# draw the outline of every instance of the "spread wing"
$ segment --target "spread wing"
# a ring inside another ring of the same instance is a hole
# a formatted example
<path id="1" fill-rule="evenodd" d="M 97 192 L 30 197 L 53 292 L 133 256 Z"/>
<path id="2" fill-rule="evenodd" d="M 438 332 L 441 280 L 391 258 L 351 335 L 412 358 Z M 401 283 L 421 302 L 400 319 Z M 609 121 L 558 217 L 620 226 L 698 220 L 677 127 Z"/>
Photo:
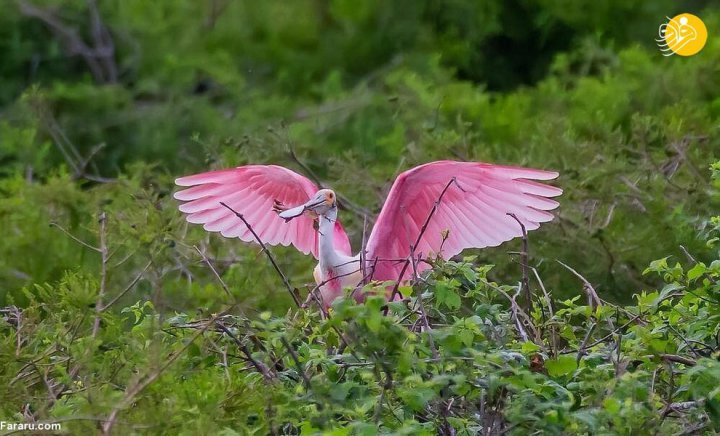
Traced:
<path id="1" fill-rule="evenodd" d="M 508 213 L 515 214 L 528 230 L 537 229 L 540 223 L 552 220 L 554 216 L 548 211 L 556 208 L 559 203 L 551 198 L 562 194 L 562 189 L 533 181 L 555 179 L 559 174 L 555 172 L 471 162 L 438 161 L 419 166 L 401 174 L 394 183 L 368 240 L 366 260 L 373 267 L 372 278 L 376 280 L 396 280 L 409 278 L 413 271 L 409 267 L 400 278 L 405 259 L 411 254 L 410 246 L 416 242 L 422 227 L 443 190 L 454 177 L 457 183 L 449 186 L 415 249 L 415 255 L 427 256 L 432 253 L 448 258 L 467 248 L 478 248 L 498 245 L 522 234 L 521 226 Z M 428 267 L 421 263 L 417 266 L 421 270 Z M 448 235 L 443 243 L 443 233 Z"/>
<path id="2" fill-rule="evenodd" d="M 283 167 L 272 165 L 250 165 L 230 169 L 214 171 L 178 178 L 175 184 L 190 188 L 175 192 L 174 197 L 184 203 L 178 208 L 187 215 L 186 220 L 191 223 L 202 224 L 206 231 L 217 232 L 228 238 L 238 238 L 246 242 L 256 242 L 255 238 L 244 223 L 229 210 L 220 204 L 222 202 L 244 216 L 263 242 L 270 245 L 292 245 L 305 254 L 311 253 L 318 258 L 318 234 L 313 225 L 313 219 L 308 216 L 301 216 L 287 223 L 272 210 L 275 199 L 286 205 L 295 205 L 305 203 L 318 189 L 309 179 Z M 336 250 L 344 254 L 350 255 L 350 246 L 348 238 L 342 226 L 337 221 L 334 234 Z"/>

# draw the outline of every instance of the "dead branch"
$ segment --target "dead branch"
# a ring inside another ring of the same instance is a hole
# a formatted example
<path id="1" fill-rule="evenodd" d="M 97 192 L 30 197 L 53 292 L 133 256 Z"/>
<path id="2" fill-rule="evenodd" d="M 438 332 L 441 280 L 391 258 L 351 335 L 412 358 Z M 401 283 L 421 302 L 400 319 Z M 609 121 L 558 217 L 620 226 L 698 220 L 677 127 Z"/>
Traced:
<path id="1" fill-rule="evenodd" d="M 307 390 L 311 390 L 311 383 L 304 370 L 296 352 L 291 346 L 284 336 L 281 337 L 281 341 L 286 349 L 287 349 L 290 355 L 296 366 L 297 370 L 303 381 Z M 319 403 L 317 407 L 320 407 Z"/>
<path id="2" fill-rule="evenodd" d="M 689 366 L 694 366 L 698 363 L 694 359 L 672 354 L 661 354 L 660 357 L 664 360 L 668 362 L 680 363 Z"/>
<path id="3" fill-rule="evenodd" d="M 586 292 L 588 300 L 588 305 L 595 309 L 598 307 L 603 305 L 602 301 L 599 297 L 594 288 L 587 279 L 586 279 L 574 269 L 569 266 L 561 261 L 559 260 L 555 260 L 560 264 L 567 269 L 577 277 L 583 282 L 583 290 Z"/>
<path id="4" fill-rule="evenodd" d="M 92 47 L 82 39 L 79 31 L 65 23 L 50 10 L 41 8 L 25 0 L 15 0 L 19 10 L 24 16 L 37 19 L 45 24 L 60 42 L 68 56 L 79 56 L 84 60 L 96 82 L 101 84 L 116 83 L 118 78 L 114 44 L 111 36 L 101 17 L 95 0 L 87 0 L 89 20 L 93 39 Z"/>
<path id="5" fill-rule="evenodd" d="M 552 356 L 555 357 L 557 356 L 558 346 L 558 335 L 556 327 L 553 321 L 554 315 L 553 303 L 550 295 L 546 289 L 542 280 L 541 279 L 537 270 L 535 267 L 529 267 L 533 272 L 536 279 L 543 293 L 544 298 L 546 302 L 550 316 L 551 351 Z"/>
<path id="6" fill-rule="evenodd" d="M 105 212 L 101 212 L 99 219 L 100 228 L 99 231 L 99 251 L 101 255 L 101 266 L 99 290 L 98 293 L 95 308 L 95 313 L 96 313 L 91 337 L 95 339 L 99 330 L 101 317 L 101 313 L 103 310 L 103 300 L 105 295 L 107 279 L 107 267 L 109 255 L 109 252 L 107 244 L 107 233 L 106 229 L 107 221 L 107 216 Z"/>
<path id="7" fill-rule="evenodd" d="M 227 295 L 232 299 L 233 297 L 227 285 L 221 277 L 215 268 L 204 253 L 195 245 L 193 247 L 200 255 L 205 263 L 207 264 L 210 269 L 221 285 L 222 288 Z"/>
<path id="8" fill-rule="evenodd" d="M 248 361 L 252 362 L 251 363 L 267 382 L 270 382 L 273 378 L 267 366 L 263 363 L 253 358 L 251 352 L 248 347 L 223 324 L 217 318 L 215 321 L 216 326 L 231 338 L 237 345 L 243 353 Z"/>
<path id="9" fill-rule="evenodd" d="M 447 183 L 434 203 L 425 220 L 415 241 L 410 247 L 410 255 L 406 261 L 401 271 L 388 301 L 393 301 L 398 292 L 400 283 L 407 269 L 411 262 L 411 257 L 413 257 L 415 250 L 422 239 L 428 228 L 431 219 L 436 212 L 443 198 L 450 186 L 454 184 L 461 190 L 463 190 L 461 186 L 457 182 L 456 177 L 452 177 Z M 387 309 L 385 313 L 387 314 Z"/>
<path id="10" fill-rule="evenodd" d="M 152 261 L 149 261 L 140 273 L 117 295 L 109 302 L 102 307 L 101 312 L 105 311 L 113 305 L 128 292 L 136 285 L 147 271 L 152 264 Z"/>
<path id="11" fill-rule="evenodd" d="M 91 245 L 81 240 L 73 235 L 68 231 L 58 224 L 52 221 L 49 225 L 52 227 L 56 227 L 64 233 L 73 240 L 78 243 L 96 252 L 101 252 L 100 248 Z"/>
<path id="12" fill-rule="evenodd" d="M 440 356 L 433 339 L 432 335 L 431 328 L 423 302 L 423 298 L 422 294 L 417 297 L 418 306 L 420 314 L 420 318 L 426 330 L 428 339 L 428 343 L 430 347 L 432 354 L 433 358 L 438 359 L 440 358 Z M 418 277 L 417 269 L 417 265 L 415 261 L 414 252 L 414 248 L 411 253 L 412 264 L 413 268 L 413 275 L 415 281 Z"/>
<path id="13" fill-rule="evenodd" d="M 265 244 L 257 234 L 250 224 L 243 215 L 233 209 L 223 202 L 220 202 L 221 205 L 229 210 L 243 222 L 246 226 L 267 256 L 276 271 L 281 278 L 286 288 L 290 294 L 297 307 L 301 308 L 301 303 L 289 282 L 286 275 L 284 274 L 275 260 L 274 257 Z"/>
<path id="14" fill-rule="evenodd" d="M 524 309 L 527 314 L 532 314 L 533 308 L 532 294 L 530 290 L 529 281 L 529 275 L 528 270 L 529 264 L 528 255 L 529 257 L 528 238 L 525 225 L 521 222 L 515 214 L 511 213 L 507 213 L 507 215 L 513 218 L 520 225 L 522 238 L 521 266 L 522 274 L 522 285 L 521 285 L 524 302 Z"/>

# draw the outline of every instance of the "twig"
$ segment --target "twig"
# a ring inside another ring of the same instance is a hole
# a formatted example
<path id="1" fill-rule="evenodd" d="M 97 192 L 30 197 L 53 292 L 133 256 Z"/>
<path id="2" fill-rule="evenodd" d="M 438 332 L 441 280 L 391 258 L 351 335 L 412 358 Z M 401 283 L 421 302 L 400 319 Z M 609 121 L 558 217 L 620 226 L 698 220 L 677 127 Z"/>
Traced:
<path id="1" fill-rule="evenodd" d="M 103 300 L 105 295 L 107 278 L 108 249 L 106 240 L 107 234 L 106 235 L 107 216 L 104 211 L 100 213 L 99 222 L 100 226 L 99 233 L 99 251 L 101 255 L 101 266 L 99 290 L 98 293 L 95 308 L 96 315 L 94 321 L 92 333 L 92 339 L 96 338 L 100 325 L 101 316 L 100 315 L 103 310 Z"/>
<path id="2" fill-rule="evenodd" d="M 197 246 L 198 245 L 193 245 L 193 247 L 201 256 L 203 260 L 208 266 L 221 285 L 222 288 L 228 296 L 232 299 L 233 297 L 227 285 L 221 277 L 217 271 L 207 257 Z"/>
<path id="3" fill-rule="evenodd" d="M 579 273 L 574 269 L 556 258 L 557 262 L 567 269 L 577 277 L 583 282 L 583 290 L 586 294 L 588 299 L 588 303 L 591 308 L 595 311 L 599 307 L 603 305 L 603 301 L 598 295 L 594 288 L 587 279 L 586 279 Z M 611 317 L 607 317 L 607 322 L 611 330 L 615 328 L 614 324 L 610 318 Z M 616 309 L 620 309 L 617 306 Z"/>
<path id="4" fill-rule="evenodd" d="M 253 358 L 251 352 L 247 346 L 224 325 L 215 318 L 214 324 L 215 323 L 217 327 L 230 337 L 237 345 L 243 353 L 247 359 L 256 369 L 263 377 L 268 382 L 272 380 L 273 378 L 267 366 Z"/>
<path id="5" fill-rule="evenodd" d="M 588 342 L 597 324 L 593 322 L 590 327 L 587 331 L 583 340 L 579 348 L 577 353 L 576 364 L 579 366 L 581 359 L 585 355 L 586 351 L 587 342 Z"/>
<path id="6" fill-rule="evenodd" d="M 308 391 L 311 390 L 311 383 L 304 370 L 295 351 L 288 342 L 284 336 L 281 336 L 281 341 L 286 349 L 287 349 L 295 364 L 299 374 L 302 378 L 306 388 Z M 318 403 L 318 407 L 320 406 Z"/>
<path id="7" fill-rule="evenodd" d="M 366 249 L 367 238 L 366 240 L 367 232 L 367 215 L 363 215 L 363 225 L 361 246 L 360 255 L 360 265 L 361 267 L 363 280 L 361 282 L 361 286 L 366 285 L 366 280 L 367 276 L 366 267 L 365 263 L 367 254 Z"/>
<path id="8" fill-rule="evenodd" d="M 528 249 L 528 238 L 525 225 L 522 223 L 514 213 L 507 213 L 507 215 L 515 219 L 521 228 L 522 240 L 521 265 L 522 273 L 522 292 L 524 301 L 525 311 L 529 314 L 533 314 L 533 303 L 529 283 L 529 274 L 528 270 L 529 262 L 528 257 L 529 253 Z"/>
<path id="9" fill-rule="evenodd" d="M 286 288 L 290 294 L 297 307 L 300 308 L 301 304 L 298 297 L 291 286 L 286 276 L 279 267 L 272 254 L 265 244 L 254 230 L 248 221 L 244 217 L 244 216 L 223 202 L 220 202 L 221 205 L 229 210 L 237 216 L 246 226 L 267 256 L 274 268 L 281 278 Z"/>
<path id="10" fill-rule="evenodd" d="M 463 190 L 457 182 L 456 177 L 452 177 L 447 183 L 434 203 L 426 218 L 414 243 L 410 246 L 411 256 L 414 251 L 422 239 L 429 225 L 431 219 L 437 210 L 444 196 L 451 185 L 455 184 L 459 189 Z M 399 275 L 398 280 L 390 296 L 389 301 L 393 301 L 399 290 L 399 284 L 402 280 L 406 270 L 410 263 L 410 258 L 408 258 Z"/>
<path id="11" fill-rule="evenodd" d="M 543 293 L 548 309 L 550 316 L 550 323 L 551 345 L 552 347 L 551 352 L 553 357 L 557 357 L 558 345 L 558 337 L 556 327 L 553 321 L 554 315 L 553 303 L 551 298 L 542 281 L 536 268 L 534 267 L 530 267 L 534 274 L 535 278 L 536 278 Z"/>
<path id="12" fill-rule="evenodd" d="M 432 329 L 430 325 L 424 305 L 422 293 L 417 297 L 419 312 L 420 310 L 420 317 L 425 328 L 427 333 L 428 341 L 432 354 L 433 358 L 437 359 L 441 358 L 435 345 L 434 340 L 432 336 Z M 416 281 L 418 276 L 416 264 L 414 256 L 414 248 L 411 253 L 412 264 L 413 268 L 413 276 Z"/>
<path id="13" fill-rule="evenodd" d="M 501 288 L 493 285 L 486 281 L 485 284 L 491 287 L 502 295 L 507 298 L 511 305 L 511 314 L 520 334 L 525 341 L 529 341 L 529 337 L 523 328 L 523 324 L 533 329 L 533 336 L 536 340 L 535 343 L 542 346 L 539 340 L 540 336 L 530 318 L 528 314 L 526 314 L 518 304 L 516 300 L 517 293 L 515 296 L 511 296 Z"/>
<path id="14" fill-rule="evenodd" d="M 68 231 L 58 224 L 52 221 L 49 225 L 52 227 L 56 227 L 64 233 L 73 240 L 78 243 L 92 250 L 97 252 L 101 252 L 100 248 L 91 245 L 81 240 L 73 235 Z"/>
<path id="15" fill-rule="evenodd" d="M 591 348 L 603 342 L 607 339 L 611 337 L 639 319 L 643 315 L 635 315 L 634 317 L 622 325 L 614 329 L 609 333 L 592 343 L 586 346 L 586 350 L 587 349 Z M 559 354 L 568 354 L 577 352 L 577 350 L 570 350 L 568 351 L 564 351 Z"/>
<path id="16" fill-rule="evenodd" d="M 122 291 L 109 302 L 102 307 L 101 312 L 105 311 L 113 305 L 128 292 L 137 284 L 144 274 L 149 268 L 152 264 L 152 261 L 149 261 L 143 269 L 126 287 L 123 291 Z"/>
<path id="17" fill-rule="evenodd" d="M 698 363 L 694 359 L 672 354 L 660 354 L 660 357 L 664 360 L 670 362 L 680 363 L 689 366 L 694 366 Z"/>
<path id="18" fill-rule="evenodd" d="M 382 405 L 385 400 L 386 392 L 392 388 L 393 383 L 393 379 L 390 371 L 386 369 L 384 364 L 381 363 L 384 369 L 386 375 L 384 383 L 382 384 L 382 388 L 380 396 L 373 414 L 373 422 L 379 423 L 381 416 L 382 409 Z M 379 372 L 376 372 L 378 380 L 380 383 L 380 377 Z"/>
<path id="19" fill-rule="evenodd" d="M 602 301 L 599 297 L 594 288 L 587 279 L 586 279 L 574 269 L 561 261 L 556 259 L 557 262 L 567 269 L 582 281 L 584 285 L 583 289 L 586 293 L 588 298 L 588 302 L 591 307 L 595 309 L 599 306 L 603 305 Z"/>

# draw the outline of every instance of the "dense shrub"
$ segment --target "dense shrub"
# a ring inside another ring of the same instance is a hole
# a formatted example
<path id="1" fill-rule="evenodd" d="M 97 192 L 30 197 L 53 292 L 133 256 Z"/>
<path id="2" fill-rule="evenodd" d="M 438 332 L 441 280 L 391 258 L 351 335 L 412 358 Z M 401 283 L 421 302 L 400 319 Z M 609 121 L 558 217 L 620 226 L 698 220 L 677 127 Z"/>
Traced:
<path id="1" fill-rule="evenodd" d="M 492 266 L 475 267 L 472 257 L 458 262 L 437 260 L 431 273 L 400 289 L 406 300 L 387 304 L 383 297 L 371 296 L 361 305 L 350 299 L 338 299 L 328 313 L 311 308 L 291 310 L 283 317 L 241 310 L 243 299 L 232 299 L 222 311 L 209 314 L 168 313 L 156 306 L 163 301 L 158 294 L 117 311 L 102 310 L 115 302 L 115 279 L 134 285 L 132 278 L 68 273 L 58 283 L 26 289 L 23 310 L 13 306 L 3 309 L 0 339 L 3 349 L 15 351 L 2 355 L 2 415 L 19 421 L 25 403 L 36 419 L 62 422 L 73 434 L 97 428 L 172 434 L 220 433 L 345 434 L 399 433 L 403 434 L 551 433 L 580 433 L 665 434 L 716 429 L 720 418 L 720 368 L 717 357 L 720 316 L 720 261 L 717 257 L 720 217 L 714 217 L 705 238 L 715 260 L 709 264 L 698 262 L 690 252 L 682 263 L 665 258 L 653 261 L 643 273 L 661 276 L 663 288 L 635 293 L 632 305 L 616 306 L 600 299 L 588 283 L 584 294 L 568 299 L 554 299 L 537 274 L 533 283 L 535 296 L 532 308 L 517 302 L 519 287 L 492 282 L 486 277 Z M 143 271 L 155 290 L 165 285 L 163 271 L 174 263 L 171 258 L 154 258 Z M 208 293 L 222 295 L 226 284 L 218 277 Z M 101 217 L 99 232 L 114 224 Z M 107 253 L 125 249 L 109 244 Z M 91 417 L 109 417 L 102 423 Z"/>

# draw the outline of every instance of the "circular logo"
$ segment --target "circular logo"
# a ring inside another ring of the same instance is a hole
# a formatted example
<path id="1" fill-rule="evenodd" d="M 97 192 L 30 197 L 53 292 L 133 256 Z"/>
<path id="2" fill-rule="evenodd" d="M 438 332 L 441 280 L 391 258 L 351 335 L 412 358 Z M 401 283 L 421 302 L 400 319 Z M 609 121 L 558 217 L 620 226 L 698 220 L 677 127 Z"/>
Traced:
<path id="1" fill-rule="evenodd" d="M 699 52 L 705 46 L 707 39 L 707 29 L 701 18 L 689 13 L 682 13 L 670 19 L 665 23 L 660 26 L 658 44 L 664 56 L 669 56 L 676 54 L 683 56 L 691 56 Z"/>

